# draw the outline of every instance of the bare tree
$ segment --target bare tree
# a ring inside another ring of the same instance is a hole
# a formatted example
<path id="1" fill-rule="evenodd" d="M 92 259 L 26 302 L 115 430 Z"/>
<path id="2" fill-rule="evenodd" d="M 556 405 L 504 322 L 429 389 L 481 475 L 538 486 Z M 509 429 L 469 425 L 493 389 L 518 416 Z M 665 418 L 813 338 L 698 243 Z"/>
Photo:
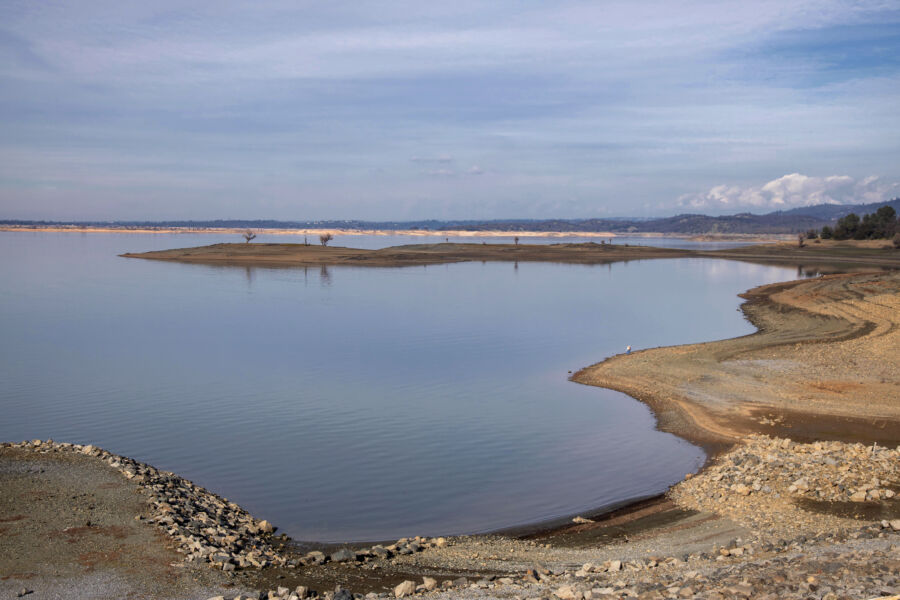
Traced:
<path id="1" fill-rule="evenodd" d="M 804 242 L 805 236 L 803 233 L 799 233 L 798 236 L 798 248 L 803 248 L 804 246 Z"/>
<path id="2" fill-rule="evenodd" d="M 520 237 L 516 236 L 514 238 L 514 244 L 517 245 L 519 244 L 519 238 Z"/>
<path id="3" fill-rule="evenodd" d="M 319 237 L 320 242 L 322 246 L 327 246 L 327 243 L 333 239 L 333 235 L 330 233 L 324 233 L 326 234 L 321 234 Z"/>
<path id="4" fill-rule="evenodd" d="M 251 230 L 247 229 L 243 234 L 243 236 L 247 243 L 256 238 L 256 234 L 254 234 Z"/>
<path id="5" fill-rule="evenodd" d="M 893 238 L 893 244 L 895 248 L 900 249 L 900 233 L 896 233 Z"/>

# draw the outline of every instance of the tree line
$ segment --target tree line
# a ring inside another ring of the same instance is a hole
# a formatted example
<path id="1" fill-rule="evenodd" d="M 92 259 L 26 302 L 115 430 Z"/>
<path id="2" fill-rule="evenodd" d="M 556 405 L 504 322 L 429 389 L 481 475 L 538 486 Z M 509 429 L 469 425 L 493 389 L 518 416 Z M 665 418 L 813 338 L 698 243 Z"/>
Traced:
<path id="1" fill-rule="evenodd" d="M 805 236 L 810 239 L 816 238 L 842 240 L 890 239 L 900 236 L 900 221 L 897 217 L 896 211 L 890 206 L 883 206 L 873 213 L 863 215 L 862 219 L 856 213 L 851 213 L 839 219 L 834 228 L 824 225 L 820 231 L 810 230 Z"/>

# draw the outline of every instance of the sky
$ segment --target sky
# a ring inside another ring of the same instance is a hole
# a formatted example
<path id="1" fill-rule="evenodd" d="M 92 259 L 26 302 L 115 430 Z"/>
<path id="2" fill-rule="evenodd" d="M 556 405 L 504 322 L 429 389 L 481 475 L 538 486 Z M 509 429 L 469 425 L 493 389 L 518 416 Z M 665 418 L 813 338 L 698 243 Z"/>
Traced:
<path id="1" fill-rule="evenodd" d="M 66 220 L 212 219 L 231 218 L 404 220 L 409 219 L 581 218 L 762 212 L 818 203 L 876 202 L 900 195 L 900 3 L 894 1 L 564 1 L 511 0 L 435 2 L 411 1 L 155 2 L 4 0 L 0 5 L 0 218 Z"/>

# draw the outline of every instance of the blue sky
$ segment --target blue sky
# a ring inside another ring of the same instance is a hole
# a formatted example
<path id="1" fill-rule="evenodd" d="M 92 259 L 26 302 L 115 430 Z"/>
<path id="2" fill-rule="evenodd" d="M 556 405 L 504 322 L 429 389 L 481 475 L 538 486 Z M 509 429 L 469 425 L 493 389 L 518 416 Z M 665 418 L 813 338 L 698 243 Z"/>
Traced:
<path id="1" fill-rule="evenodd" d="M 40 2 L 5 0 L 0 7 L 0 218 L 77 219 L 257 218 L 306 219 L 530 218 L 669 215 L 681 212 L 761 212 L 820 202 L 869 202 L 900 196 L 900 12 L 897 2 L 508 2 L 250 2 Z"/>

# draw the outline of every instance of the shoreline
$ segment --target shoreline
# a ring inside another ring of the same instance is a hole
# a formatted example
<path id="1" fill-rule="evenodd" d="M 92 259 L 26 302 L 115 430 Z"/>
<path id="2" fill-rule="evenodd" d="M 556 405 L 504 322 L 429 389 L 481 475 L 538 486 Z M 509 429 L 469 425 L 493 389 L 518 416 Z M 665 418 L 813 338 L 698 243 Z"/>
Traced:
<path id="1" fill-rule="evenodd" d="M 900 442 L 900 358 L 892 350 L 900 346 L 900 272 L 827 275 L 814 279 L 770 284 L 746 291 L 741 309 L 758 331 L 742 337 L 702 343 L 640 350 L 629 355 L 618 355 L 577 371 L 570 379 L 574 382 L 617 390 L 647 404 L 655 414 L 658 428 L 698 444 L 725 449 L 750 434 L 764 434 L 806 441 L 817 440 L 859 441 L 897 446 Z M 878 373 L 866 372 L 878 364 Z"/>

